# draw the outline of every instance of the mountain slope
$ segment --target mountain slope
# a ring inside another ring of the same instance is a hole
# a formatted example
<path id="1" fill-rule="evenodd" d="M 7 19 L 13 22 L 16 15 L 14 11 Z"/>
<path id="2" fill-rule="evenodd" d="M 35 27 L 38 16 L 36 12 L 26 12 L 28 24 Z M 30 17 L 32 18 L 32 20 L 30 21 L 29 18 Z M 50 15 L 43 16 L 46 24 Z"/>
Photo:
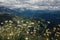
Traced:
<path id="1" fill-rule="evenodd" d="M 20 9 L 11 9 L 4 7 L 0 7 L 0 15 L 2 13 L 6 13 L 18 16 L 28 18 L 30 17 L 35 18 L 43 18 L 43 19 L 51 21 L 55 23 L 60 23 L 60 10 L 30 10 L 24 9 L 24 11 Z"/>

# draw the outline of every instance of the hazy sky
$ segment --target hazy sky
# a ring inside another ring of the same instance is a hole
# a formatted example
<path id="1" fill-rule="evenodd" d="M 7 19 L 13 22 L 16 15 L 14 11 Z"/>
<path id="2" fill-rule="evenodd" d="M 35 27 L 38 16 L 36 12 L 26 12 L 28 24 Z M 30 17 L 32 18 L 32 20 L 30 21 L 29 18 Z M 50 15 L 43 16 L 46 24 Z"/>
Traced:
<path id="1" fill-rule="evenodd" d="M 43 10 L 47 9 L 52 10 L 60 10 L 60 0 L 0 0 L 0 6 L 3 6 L 8 7 L 12 9 L 17 8 L 23 8 L 36 10 Z"/>

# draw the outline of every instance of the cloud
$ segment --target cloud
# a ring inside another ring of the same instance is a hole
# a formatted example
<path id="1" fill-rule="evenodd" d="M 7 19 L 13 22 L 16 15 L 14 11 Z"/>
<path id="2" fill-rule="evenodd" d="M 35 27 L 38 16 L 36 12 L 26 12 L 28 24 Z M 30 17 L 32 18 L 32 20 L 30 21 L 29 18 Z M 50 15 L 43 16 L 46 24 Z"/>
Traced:
<path id="1" fill-rule="evenodd" d="M 35 10 L 43 10 L 41 9 L 45 10 L 47 9 L 50 10 L 59 10 L 60 8 L 60 0 L 0 0 L 0 6 L 4 6 L 10 8 L 10 9 L 19 8 L 25 8 Z"/>

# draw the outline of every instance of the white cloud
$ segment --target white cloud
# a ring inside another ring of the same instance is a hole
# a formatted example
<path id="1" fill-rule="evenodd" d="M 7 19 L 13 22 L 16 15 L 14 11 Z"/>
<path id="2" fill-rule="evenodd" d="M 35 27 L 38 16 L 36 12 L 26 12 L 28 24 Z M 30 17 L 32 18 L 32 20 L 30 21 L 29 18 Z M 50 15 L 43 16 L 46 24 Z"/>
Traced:
<path id="1" fill-rule="evenodd" d="M 53 10 L 58 9 L 60 9 L 60 5 L 59 7 L 60 3 L 60 1 L 58 0 L 0 0 L 0 6 L 3 5 L 1 6 L 9 7 L 11 9 L 17 8 L 21 8 L 34 9 L 38 9 L 36 10 L 41 9 L 41 10 L 44 9 L 42 10 L 47 9 L 55 9 Z M 42 6 L 41 7 L 41 5 L 42 5 Z M 51 7 L 51 5 L 52 5 L 52 6 Z M 54 6 L 53 7 L 53 5 L 54 5 Z M 57 5 L 57 6 L 56 7 L 56 5 Z"/>
<path id="2" fill-rule="evenodd" d="M 35 4 L 36 3 L 39 2 L 39 0 L 29 0 L 25 2 L 31 3 L 31 4 Z M 41 1 L 41 0 L 40 1 Z"/>
<path id="3" fill-rule="evenodd" d="M 0 2 L 3 2 L 7 0 L 5 0 L 0 0 Z"/>

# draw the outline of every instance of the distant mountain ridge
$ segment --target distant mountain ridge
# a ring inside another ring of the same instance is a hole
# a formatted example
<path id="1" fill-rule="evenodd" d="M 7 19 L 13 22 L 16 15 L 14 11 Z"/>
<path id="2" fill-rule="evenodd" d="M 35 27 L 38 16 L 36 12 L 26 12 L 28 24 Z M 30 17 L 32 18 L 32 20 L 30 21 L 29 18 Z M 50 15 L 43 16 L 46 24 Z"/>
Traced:
<path id="1" fill-rule="evenodd" d="M 11 9 L 1 6 L 0 7 L 0 13 L 6 13 L 18 16 L 22 17 L 26 17 L 30 18 L 28 17 L 37 18 L 42 18 L 46 20 L 55 21 L 60 23 L 59 21 L 60 19 L 60 10 L 30 10 L 24 9 L 24 11 L 20 9 Z"/>

